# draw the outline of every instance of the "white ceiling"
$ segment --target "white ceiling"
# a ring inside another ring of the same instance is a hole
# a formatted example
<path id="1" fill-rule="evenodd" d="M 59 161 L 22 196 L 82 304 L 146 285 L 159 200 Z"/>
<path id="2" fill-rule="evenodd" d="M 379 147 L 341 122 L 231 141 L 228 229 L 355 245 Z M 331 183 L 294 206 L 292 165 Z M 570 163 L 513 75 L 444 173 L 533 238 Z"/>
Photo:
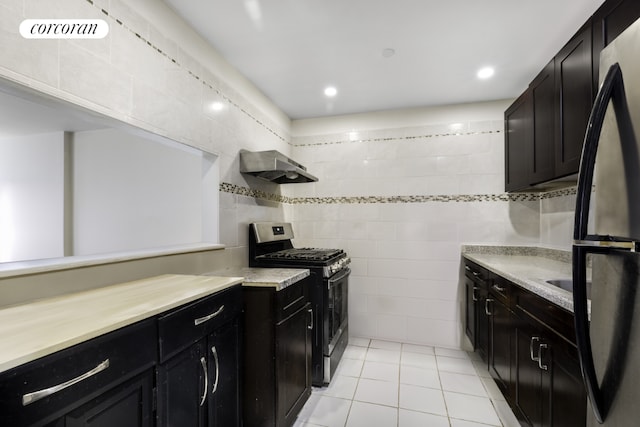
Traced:
<path id="1" fill-rule="evenodd" d="M 512 98 L 520 94 L 531 80 L 598 7 L 604 0 L 164 0 L 175 10 L 233 65 L 260 89 L 291 118 L 295 119 L 403 108 L 441 105 Z M 489 65 L 496 68 L 495 76 L 489 80 L 478 80 L 475 75 L 478 69 Z M 340 93 L 331 100 L 324 97 L 323 91 L 326 85 L 334 85 Z M 395 55 L 387 58 L 381 53 L 388 48 L 395 49 Z"/>

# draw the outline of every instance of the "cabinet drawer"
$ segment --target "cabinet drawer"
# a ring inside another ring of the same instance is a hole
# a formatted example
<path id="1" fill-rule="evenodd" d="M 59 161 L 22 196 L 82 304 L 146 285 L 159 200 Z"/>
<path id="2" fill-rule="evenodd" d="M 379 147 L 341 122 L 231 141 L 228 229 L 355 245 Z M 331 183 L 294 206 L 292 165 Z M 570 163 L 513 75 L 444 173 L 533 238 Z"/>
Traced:
<path id="1" fill-rule="evenodd" d="M 153 366 L 156 362 L 156 342 L 157 338 L 155 319 L 150 319 L 132 325 L 42 358 L 18 367 L 0 375 L 0 426 L 22 426 L 41 425 L 52 420 L 89 401 L 110 388 Z"/>
<path id="2" fill-rule="evenodd" d="M 572 313 L 543 298 L 523 289 L 518 288 L 514 293 L 514 301 L 516 308 L 524 312 L 549 328 L 569 342 L 575 345 L 575 334 L 574 317 Z"/>
<path id="3" fill-rule="evenodd" d="M 292 315 L 302 307 L 304 307 L 308 300 L 308 287 L 309 279 L 306 278 L 285 288 L 276 293 L 276 322 L 284 319 Z"/>
<path id="4" fill-rule="evenodd" d="M 240 284 L 181 307 L 165 315 L 159 317 L 158 323 L 160 361 L 163 362 L 184 348 L 194 343 L 211 332 L 219 326 L 240 314 L 242 307 L 242 294 Z"/>
<path id="5" fill-rule="evenodd" d="M 466 259 L 464 267 L 466 276 L 475 282 L 485 285 L 487 284 L 490 276 L 489 271 Z"/>
<path id="6" fill-rule="evenodd" d="M 510 306 L 510 299 L 512 286 L 511 282 L 496 275 L 489 288 L 491 295 L 495 298 L 500 301 L 508 307 Z"/>

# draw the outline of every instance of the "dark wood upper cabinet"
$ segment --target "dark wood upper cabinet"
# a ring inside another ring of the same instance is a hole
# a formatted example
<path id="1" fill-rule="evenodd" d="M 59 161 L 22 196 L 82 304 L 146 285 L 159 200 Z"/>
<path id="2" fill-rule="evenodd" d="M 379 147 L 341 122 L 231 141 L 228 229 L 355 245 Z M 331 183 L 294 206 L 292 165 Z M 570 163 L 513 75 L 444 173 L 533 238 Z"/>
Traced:
<path id="1" fill-rule="evenodd" d="M 517 191 L 529 188 L 533 185 L 551 180 L 555 177 L 556 135 L 557 122 L 556 113 L 558 100 L 555 81 L 555 61 L 551 60 L 530 85 L 528 89 L 509 107 L 505 113 L 505 191 Z"/>
<path id="2" fill-rule="evenodd" d="M 592 45 L 593 59 L 593 86 L 596 93 L 599 83 L 599 55 L 602 49 L 605 47 L 626 29 L 627 27 L 640 18 L 640 1 L 636 0 L 611 0 L 604 3 L 593 16 L 592 20 L 593 30 L 593 41 Z"/>
<path id="3" fill-rule="evenodd" d="M 528 90 L 516 100 L 505 112 L 505 187 L 506 191 L 516 191 L 526 189 L 529 185 L 529 166 L 533 132 L 532 131 L 533 120 L 532 107 L 532 99 Z"/>
<path id="4" fill-rule="evenodd" d="M 587 24 L 563 48 L 555 57 L 556 93 L 558 97 L 558 109 L 556 116 L 560 122 L 556 127 L 557 135 L 556 139 L 555 178 L 577 173 L 578 171 L 584 137 L 594 98 L 592 83 L 592 70 L 591 25 Z"/>
<path id="5" fill-rule="evenodd" d="M 533 185 L 553 179 L 555 175 L 555 146 L 556 116 L 555 112 L 557 100 L 555 89 L 555 61 L 551 60 L 528 87 L 531 94 L 532 110 L 532 128 L 533 132 L 529 171 L 530 169 L 529 184 Z"/>
<path id="6" fill-rule="evenodd" d="M 607 0 L 577 32 L 573 37 L 542 70 L 525 91 L 505 112 L 505 191 L 517 191 L 526 190 L 536 186 L 541 188 L 552 181 L 578 173 L 584 138 L 592 105 L 598 89 L 599 58 L 601 50 L 640 17 L 640 0 Z"/>

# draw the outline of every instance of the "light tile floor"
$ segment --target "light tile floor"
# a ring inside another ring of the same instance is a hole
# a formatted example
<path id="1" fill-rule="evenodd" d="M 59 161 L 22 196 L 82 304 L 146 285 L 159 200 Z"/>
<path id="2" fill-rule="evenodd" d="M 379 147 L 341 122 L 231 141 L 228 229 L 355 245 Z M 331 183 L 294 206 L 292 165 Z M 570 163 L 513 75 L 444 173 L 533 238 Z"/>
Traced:
<path id="1" fill-rule="evenodd" d="M 518 422 L 483 364 L 474 354 L 463 351 L 357 338 L 351 339 L 336 373 L 329 386 L 313 389 L 312 395 L 297 418 L 294 427 L 486 427 L 490 426 L 509 427 L 520 427 Z"/>

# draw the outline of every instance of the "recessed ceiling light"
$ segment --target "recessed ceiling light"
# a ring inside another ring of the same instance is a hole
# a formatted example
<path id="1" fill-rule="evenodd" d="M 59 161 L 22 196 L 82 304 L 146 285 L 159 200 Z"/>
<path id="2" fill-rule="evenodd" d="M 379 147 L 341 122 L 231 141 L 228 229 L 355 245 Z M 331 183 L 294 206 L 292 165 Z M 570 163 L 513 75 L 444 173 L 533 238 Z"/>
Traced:
<path id="1" fill-rule="evenodd" d="M 494 68 L 492 67 L 485 67 L 480 69 L 477 73 L 477 77 L 481 79 L 487 79 L 493 76 L 495 72 Z"/>
<path id="2" fill-rule="evenodd" d="M 325 96 L 330 97 L 335 97 L 337 94 L 337 88 L 333 86 L 329 86 L 325 88 L 324 91 Z"/>
<path id="3" fill-rule="evenodd" d="M 221 111 L 224 109 L 224 105 L 222 102 L 216 101 L 210 104 L 210 106 L 211 110 L 216 111 Z"/>

